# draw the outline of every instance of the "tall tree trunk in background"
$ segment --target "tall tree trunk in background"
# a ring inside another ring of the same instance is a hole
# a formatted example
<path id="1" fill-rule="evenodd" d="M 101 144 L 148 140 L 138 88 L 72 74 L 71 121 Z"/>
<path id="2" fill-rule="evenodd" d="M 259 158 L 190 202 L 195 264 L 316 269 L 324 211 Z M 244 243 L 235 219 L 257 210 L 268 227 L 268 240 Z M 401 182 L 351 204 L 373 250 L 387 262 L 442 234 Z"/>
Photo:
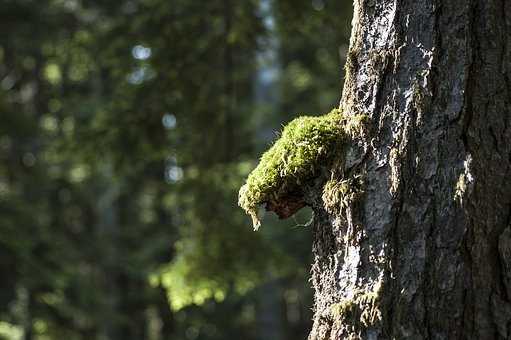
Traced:
<path id="1" fill-rule="evenodd" d="M 119 314 L 121 298 L 121 290 L 119 286 L 121 275 L 120 266 L 119 262 L 121 261 L 119 249 L 120 230 L 119 219 L 119 208 L 118 203 L 120 184 L 114 177 L 113 166 L 110 160 L 106 160 L 101 173 L 101 179 L 107 184 L 103 184 L 97 195 L 96 211 L 97 219 L 97 230 L 98 240 L 105 243 L 100 249 L 104 250 L 98 256 L 97 263 L 98 267 L 100 287 L 105 291 L 106 298 L 102 307 L 102 311 L 106 315 L 101 319 L 100 332 L 100 338 L 114 339 L 118 339 L 122 338 L 122 331 L 120 323 L 115 316 Z"/>
<path id="2" fill-rule="evenodd" d="M 262 285 L 258 291 L 258 298 L 257 319 L 258 339 L 283 339 L 282 314 L 280 296 L 282 295 L 282 291 L 279 281 L 272 278 L 269 274 L 270 279 L 263 285 Z"/>
<path id="3" fill-rule="evenodd" d="M 347 149 L 347 153 L 338 157 L 346 160 L 343 165 L 331 170 L 346 180 L 356 176 L 362 180 L 362 191 L 334 207 L 328 207 L 321 198 L 323 189 L 313 191 L 315 212 L 312 279 L 315 291 L 315 313 L 311 339 L 511 339 L 511 153 L 511 2 L 504 0 L 461 0 L 441 1 L 355 0 L 353 26 L 347 69 L 347 76 L 341 105 L 348 114 L 366 114 L 369 118 L 367 136 Z"/>

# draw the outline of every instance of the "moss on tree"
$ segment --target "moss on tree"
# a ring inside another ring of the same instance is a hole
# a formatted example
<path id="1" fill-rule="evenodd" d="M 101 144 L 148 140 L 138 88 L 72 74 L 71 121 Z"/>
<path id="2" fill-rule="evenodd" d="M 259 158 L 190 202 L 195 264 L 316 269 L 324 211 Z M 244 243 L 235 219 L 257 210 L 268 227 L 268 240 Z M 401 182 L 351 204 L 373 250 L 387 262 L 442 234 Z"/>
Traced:
<path id="1" fill-rule="evenodd" d="M 361 291 L 357 291 L 352 298 L 347 299 L 343 299 L 337 303 L 336 303 L 331 306 L 331 315 L 332 319 L 343 324 L 348 320 L 350 320 L 349 324 L 356 327 L 354 328 L 366 328 L 370 327 L 381 320 L 381 312 L 379 306 L 379 290 L 381 286 L 379 284 L 374 291 L 365 292 Z"/>
<path id="2" fill-rule="evenodd" d="M 317 117 L 304 116 L 295 119 L 285 126 L 280 137 L 268 151 L 263 154 L 258 165 L 247 178 L 246 184 L 241 187 L 239 194 L 239 205 L 252 217 L 254 229 L 257 230 L 260 225 L 257 210 L 260 205 L 266 204 L 266 210 L 275 211 L 280 218 L 289 217 L 305 205 L 301 186 L 308 181 L 318 176 L 320 167 L 327 166 L 341 148 L 345 145 L 355 136 L 360 134 L 365 116 L 344 114 L 341 109 L 334 109 L 328 114 Z"/>
<path id="3" fill-rule="evenodd" d="M 363 179 L 361 175 L 357 174 L 351 178 L 341 179 L 332 178 L 325 183 L 322 194 L 322 199 L 325 209 L 329 212 L 334 212 L 338 210 L 348 208 L 363 192 Z"/>

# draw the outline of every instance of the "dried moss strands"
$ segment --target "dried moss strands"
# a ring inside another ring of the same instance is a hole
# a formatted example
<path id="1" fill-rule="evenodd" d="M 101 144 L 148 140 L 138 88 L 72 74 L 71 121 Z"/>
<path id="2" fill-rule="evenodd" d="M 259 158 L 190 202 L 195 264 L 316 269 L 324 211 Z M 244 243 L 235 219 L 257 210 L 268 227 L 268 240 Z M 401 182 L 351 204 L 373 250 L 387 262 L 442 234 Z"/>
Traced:
<path id="1" fill-rule="evenodd" d="M 358 174 L 351 178 L 343 179 L 337 179 L 333 178 L 326 182 L 323 188 L 322 199 L 325 209 L 330 212 L 334 212 L 340 209 L 347 209 L 352 203 L 356 201 L 363 192 L 363 180 L 362 175 Z"/>
<path id="2" fill-rule="evenodd" d="M 266 204 L 266 210 L 275 211 L 280 218 L 287 218 L 305 205 L 300 189 L 300 185 L 317 176 L 319 167 L 327 165 L 339 149 L 346 145 L 348 141 L 361 133 L 365 115 L 346 115 L 339 109 L 334 109 L 328 114 L 317 117 L 304 116 L 295 119 L 285 126 L 280 137 L 268 151 L 263 154 L 258 165 L 247 178 L 246 184 L 242 186 L 239 192 L 239 204 L 252 218 L 254 230 L 259 229 L 260 221 L 257 215 L 257 210 L 260 205 Z"/>
<path id="3" fill-rule="evenodd" d="M 355 292 L 353 298 L 346 298 L 332 305 L 330 309 L 332 319 L 341 325 L 345 326 L 349 325 L 357 329 L 368 328 L 381 321 L 382 316 L 379 304 L 380 304 L 380 295 L 381 283 L 378 283 L 372 291 L 366 292 L 359 290 Z M 351 322 L 346 323 L 347 319 Z"/>

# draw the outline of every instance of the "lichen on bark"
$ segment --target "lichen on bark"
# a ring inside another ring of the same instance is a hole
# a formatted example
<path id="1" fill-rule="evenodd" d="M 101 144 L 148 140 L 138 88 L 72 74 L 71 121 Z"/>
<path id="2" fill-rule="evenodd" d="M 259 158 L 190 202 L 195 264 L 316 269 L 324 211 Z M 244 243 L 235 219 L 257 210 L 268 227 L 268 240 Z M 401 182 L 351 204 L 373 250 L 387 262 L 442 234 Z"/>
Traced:
<path id="1" fill-rule="evenodd" d="M 353 202 L 357 200 L 363 192 L 363 178 L 361 174 L 356 174 L 351 177 L 340 179 L 333 177 L 324 184 L 321 198 L 325 209 L 331 213 L 336 213 L 343 209 L 348 208 Z"/>
<path id="2" fill-rule="evenodd" d="M 360 334 L 362 331 L 375 325 L 382 319 L 382 313 L 379 306 L 380 292 L 381 285 L 378 284 L 370 291 L 359 290 L 354 292 L 350 298 L 343 298 L 338 302 L 333 304 L 330 310 L 333 323 L 338 325 L 333 327 L 334 329 L 338 328 L 349 327 L 351 333 Z"/>

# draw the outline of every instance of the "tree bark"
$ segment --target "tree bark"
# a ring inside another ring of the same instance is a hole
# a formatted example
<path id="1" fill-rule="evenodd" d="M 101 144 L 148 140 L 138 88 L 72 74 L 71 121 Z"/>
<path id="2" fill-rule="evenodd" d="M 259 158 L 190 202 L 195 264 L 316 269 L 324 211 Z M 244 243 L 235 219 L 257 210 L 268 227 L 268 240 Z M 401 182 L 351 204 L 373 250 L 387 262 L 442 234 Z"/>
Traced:
<path id="1" fill-rule="evenodd" d="M 366 135 L 346 149 L 336 167 L 329 170 L 325 180 L 310 190 L 310 204 L 314 207 L 312 280 L 315 291 L 314 322 L 309 340 L 338 339 L 511 339 L 511 120 L 511 1 L 501 0 L 377 0 L 355 0 L 353 26 L 341 107 L 349 114 L 366 114 L 369 118 Z M 329 178 L 352 183 L 355 178 L 362 183 L 358 192 L 328 205 L 325 181 Z"/>

